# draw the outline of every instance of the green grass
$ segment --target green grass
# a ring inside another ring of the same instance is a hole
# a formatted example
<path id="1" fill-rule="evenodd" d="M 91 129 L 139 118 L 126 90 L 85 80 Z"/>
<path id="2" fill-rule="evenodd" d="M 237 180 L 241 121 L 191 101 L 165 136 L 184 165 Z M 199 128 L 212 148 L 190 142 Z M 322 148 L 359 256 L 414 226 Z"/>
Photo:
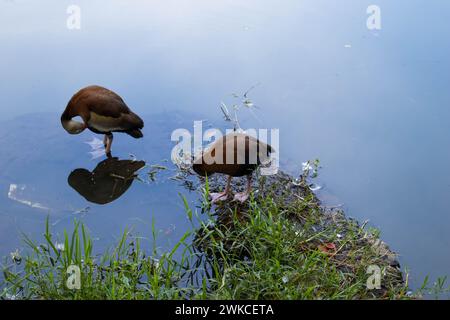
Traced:
<path id="1" fill-rule="evenodd" d="M 358 225 L 350 222 L 340 228 L 345 229 L 346 236 L 337 240 L 335 224 L 318 232 L 314 227 L 322 217 L 320 211 L 304 210 L 305 201 L 301 200 L 297 203 L 291 203 L 289 207 L 282 207 L 270 198 L 257 200 L 253 199 L 245 212 L 230 209 L 230 215 L 225 219 L 226 213 L 221 211 L 222 223 L 210 227 L 202 226 L 201 232 L 198 232 L 194 244 L 204 252 L 209 265 L 213 266 L 214 274 L 209 280 L 211 290 L 208 294 L 208 298 L 219 299 L 351 299 L 382 298 L 405 298 L 407 290 L 398 271 L 392 269 L 368 242 L 363 245 L 361 238 L 368 235 Z M 383 289 L 373 291 L 366 288 L 368 265 L 378 264 L 385 273 Z M 323 252 L 317 248 L 324 242 L 337 244 L 338 251 L 332 254 Z"/>
<path id="2" fill-rule="evenodd" d="M 4 282 L 0 284 L 0 298 L 43 299 L 371 299 L 375 298 L 392 299 L 409 299 L 408 289 L 400 271 L 391 264 L 375 245 L 379 233 L 370 231 L 351 220 L 346 219 L 341 212 L 324 213 L 313 194 L 303 192 L 288 200 L 289 193 L 275 195 L 276 186 L 265 189 L 243 206 L 230 202 L 213 209 L 207 198 L 210 186 L 207 180 L 204 190 L 205 194 L 201 212 L 193 211 L 183 196 L 187 217 L 192 223 L 192 230 L 188 231 L 169 252 L 159 253 L 156 248 L 157 234 L 154 227 L 151 231 L 154 239 L 152 248 L 142 248 L 140 241 L 126 230 L 114 248 L 100 255 L 95 255 L 91 238 L 83 224 L 75 222 L 71 233 L 64 232 L 64 248 L 54 245 L 58 239 L 54 238 L 47 222 L 42 245 L 25 237 L 28 253 L 20 263 L 7 263 L 3 269 Z M 378 265 L 382 271 L 381 289 L 369 290 L 366 285 L 368 276 L 367 269 L 369 265 Z M 66 285 L 69 276 L 66 269 L 71 265 L 77 265 L 81 271 L 81 290 L 68 289 Z M 319 249 L 326 244 L 333 244 L 336 248 L 330 252 Z"/>

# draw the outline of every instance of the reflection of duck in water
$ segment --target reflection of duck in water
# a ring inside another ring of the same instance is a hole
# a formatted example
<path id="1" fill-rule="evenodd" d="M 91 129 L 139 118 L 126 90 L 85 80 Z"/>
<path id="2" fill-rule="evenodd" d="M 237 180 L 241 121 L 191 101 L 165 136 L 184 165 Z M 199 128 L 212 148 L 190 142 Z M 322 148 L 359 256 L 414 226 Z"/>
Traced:
<path id="1" fill-rule="evenodd" d="M 65 130 L 71 134 L 79 134 L 87 128 L 96 133 L 101 134 L 105 134 L 104 141 L 106 155 L 110 156 L 113 137 L 112 132 L 123 132 L 135 138 L 143 138 L 141 130 L 144 125 L 143 120 L 129 109 L 121 97 L 112 91 L 99 86 L 89 86 L 76 93 L 71 99 L 61 117 L 61 123 Z M 72 120 L 73 118 L 78 116 L 82 118 L 83 123 Z"/>
<path id="2" fill-rule="evenodd" d="M 72 171 L 68 178 L 68 184 L 87 200 L 97 204 L 106 204 L 115 200 L 124 194 L 132 184 L 138 170 L 145 166 L 145 161 L 121 160 L 117 158 L 108 158 L 97 165 L 95 169 L 91 172 L 85 169 L 81 168 Z"/>

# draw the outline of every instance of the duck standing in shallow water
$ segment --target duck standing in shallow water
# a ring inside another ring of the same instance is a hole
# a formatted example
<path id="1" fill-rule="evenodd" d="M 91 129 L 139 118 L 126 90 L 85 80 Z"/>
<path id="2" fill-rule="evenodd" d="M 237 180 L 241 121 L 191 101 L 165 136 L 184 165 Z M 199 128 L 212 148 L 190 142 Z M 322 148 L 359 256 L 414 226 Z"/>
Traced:
<path id="1" fill-rule="evenodd" d="M 201 176 L 210 176 L 215 173 L 220 173 L 228 175 L 227 183 L 224 191 L 219 193 L 210 193 L 213 203 L 226 200 L 231 190 L 231 183 L 232 177 L 236 177 L 247 176 L 247 186 L 246 191 L 236 194 L 234 199 L 243 203 L 248 199 L 251 189 L 251 176 L 254 170 L 260 165 L 270 163 L 270 155 L 273 151 L 272 147 L 251 136 L 242 133 L 234 132 L 218 139 L 207 148 L 198 158 L 194 159 L 193 170 Z"/>
<path id="2" fill-rule="evenodd" d="M 105 151 L 108 156 L 111 156 L 111 147 L 113 139 L 113 132 L 124 132 L 135 138 L 143 138 L 141 130 L 144 125 L 143 120 L 129 109 L 121 97 L 111 90 L 98 86 L 89 86 L 78 91 L 70 100 L 66 108 L 61 117 L 61 122 L 64 129 L 71 134 L 79 134 L 87 128 L 96 133 L 105 135 L 104 138 Z M 73 118 L 78 116 L 82 118 L 83 122 L 74 121 Z"/>

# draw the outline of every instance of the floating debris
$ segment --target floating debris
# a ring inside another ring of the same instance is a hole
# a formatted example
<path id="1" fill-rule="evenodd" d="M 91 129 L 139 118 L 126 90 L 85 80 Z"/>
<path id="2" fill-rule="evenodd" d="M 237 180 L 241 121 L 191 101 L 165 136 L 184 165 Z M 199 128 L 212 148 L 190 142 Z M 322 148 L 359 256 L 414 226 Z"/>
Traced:
<path id="1" fill-rule="evenodd" d="M 302 165 L 302 171 L 309 171 L 313 169 L 312 165 L 311 165 L 310 161 L 306 161 L 308 162 L 303 162 Z"/>
<path id="2" fill-rule="evenodd" d="M 90 208 L 88 205 L 87 207 L 74 211 L 73 214 L 86 214 L 90 209 Z"/>
<path id="3" fill-rule="evenodd" d="M 310 190 L 314 192 L 318 191 L 322 189 L 322 186 L 315 184 L 310 184 L 309 187 Z"/>
<path id="4" fill-rule="evenodd" d="M 20 254 L 18 249 L 14 250 L 16 251 L 10 253 L 11 258 L 14 263 L 16 264 L 20 264 L 22 262 L 22 258 Z"/>
<path id="5" fill-rule="evenodd" d="M 152 165 L 149 167 L 159 170 L 166 170 L 169 169 L 165 166 L 160 165 L 156 164 Z"/>
<path id="6" fill-rule="evenodd" d="M 184 153 L 174 153 L 172 159 L 173 163 L 174 163 L 178 170 L 185 171 L 189 171 L 192 165 L 193 157 L 191 153 L 187 152 L 182 152 Z"/>
<path id="7" fill-rule="evenodd" d="M 45 210 L 49 210 L 51 209 L 37 202 L 33 202 L 19 197 L 18 194 L 22 192 L 26 189 L 26 185 L 22 185 L 20 186 L 16 184 L 10 184 L 8 194 L 8 198 L 12 200 L 31 207 L 34 208 Z"/>
<path id="8" fill-rule="evenodd" d="M 156 175 L 158 171 L 154 170 L 149 172 L 148 173 L 149 178 L 152 182 L 156 181 Z"/>
<path id="9" fill-rule="evenodd" d="M 160 171 L 167 170 L 168 168 L 168 167 L 157 164 L 156 164 L 149 166 L 154 170 L 149 171 L 148 174 L 149 178 L 152 182 L 156 181 L 156 174 L 160 172 Z"/>
<path id="10" fill-rule="evenodd" d="M 230 114 L 227 107 L 224 102 L 221 102 L 221 111 L 223 112 L 224 116 L 224 120 L 227 121 L 232 121 Z"/>
<path id="11" fill-rule="evenodd" d="M 170 224 L 169 226 L 164 232 L 165 235 L 169 235 L 173 233 L 175 231 L 176 227 L 174 224 Z"/>
<path id="12" fill-rule="evenodd" d="M 55 242 L 55 244 L 54 244 L 56 249 L 59 251 L 64 251 L 65 249 L 64 243 L 61 243 Z"/>
<path id="13" fill-rule="evenodd" d="M 93 160 L 103 156 L 105 153 L 104 142 L 96 137 L 92 137 L 92 139 L 93 140 L 84 142 L 89 145 L 91 147 L 91 151 L 89 152 L 91 155 L 91 160 Z"/>
<path id="14" fill-rule="evenodd" d="M 89 145 L 92 149 L 98 149 L 104 147 L 103 141 L 102 141 L 96 137 L 92 137 L 92 139 L 93 140 L 84 142 Z"/>
<path id="15" fill-rule="evenodd" d="M 250 108 L 254 107 L 254 103 L 250 100 L 249 99 L 245 99 L 243 102 L 243 103 L 246 107 Z"/>

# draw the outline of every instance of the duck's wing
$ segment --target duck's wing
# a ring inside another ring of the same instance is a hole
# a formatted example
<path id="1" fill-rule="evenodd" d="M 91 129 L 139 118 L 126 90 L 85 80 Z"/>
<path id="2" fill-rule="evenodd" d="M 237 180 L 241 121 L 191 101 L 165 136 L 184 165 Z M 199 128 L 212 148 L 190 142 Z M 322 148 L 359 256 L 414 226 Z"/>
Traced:
<path id="1" fill-rule="evenodd" d="M 244 160 L 246 164 L 257 164 L 266 163 L 270 158 L 270 154 L 272 151 L 272 147 L 269 145 L 252 136 L 245 134 L 237 133 L 226 136 L 226 150 L 234 150 L 234 153 L 237 155 L 238 163 L 242 163 Z"/>
<path id="2" fill-rule="evenodd" d="M 143 128 L 144 124 L 142 119 L 130 110 L 130 109 L 119 95 L 108 89 L 97 86 L 92 86 L 85 89 L 89 89 L 84 101 L 90 111 L 98 116 L 105 118 L 112 118 L 116 120 L 118 125 L 124 130 L 139 129 Z"/>
<path id="3" fill-rule="evenodd" d="M 125 114 L 129 114 L 131 111 L 124 101 L 119 95 L 112 91 L 108 89 L 102 87 L 96 86 L 92 86 L 85 89 L 86 93 L 84 101 L 88 106 L 90 111 L 102 116 L 117 118 Z"/>

